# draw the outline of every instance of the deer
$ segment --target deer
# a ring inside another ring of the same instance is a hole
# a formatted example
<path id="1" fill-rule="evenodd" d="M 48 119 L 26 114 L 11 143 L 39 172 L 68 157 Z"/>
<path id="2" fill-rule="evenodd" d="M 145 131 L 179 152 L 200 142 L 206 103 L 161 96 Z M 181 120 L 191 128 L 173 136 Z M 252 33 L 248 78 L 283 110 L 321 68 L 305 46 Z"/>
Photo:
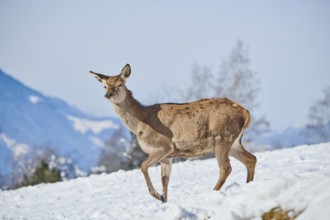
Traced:
<path id="1" fill-rule="evenodd" d="M 247 183 L 254 180 L 255 167 L 257 160 L 255 156 L 246 150 L 243 146 L 241 141 L 244 130 L 249 127 L 251 119 L 249 111 L 237 103 L 227 98 L 220 98 L 202 99 L 197 101 L 186 103 L 164 103 L 145 106 L 135 99 L 131 91 L 127 89 L 125 84 L 131 73 L 131 68 L 129 64 L 126 64 L 118 75 L 110 76 L 90 71 L 90 72 L 99 82 L 103 83 L 105 90 L 105 98 L 109 100 L 113 105 L 115 111 L 118 115 L 125 126 L 136 135 L 139 144 L 142 150 L 148 155 L 141 165 L 141 170 L 144 176 L 150 195 L 156 199 L 164 203 L 168 201 L 168 187 L 171 171 L 173 158 L 178 157 L 189 158 L 201 156 L 209 153 L 214 152 L 219 168 L 219 177 L 213 190 L 219 191 L 224 184 L 232 169 L 229 158 L 230 155 L 244 164 L 247 170 Z M 160 162 L 162 189 L 163 194 L 159 194 L 155 189 L 152 183 L 148 172 L 148 168 Z"/>

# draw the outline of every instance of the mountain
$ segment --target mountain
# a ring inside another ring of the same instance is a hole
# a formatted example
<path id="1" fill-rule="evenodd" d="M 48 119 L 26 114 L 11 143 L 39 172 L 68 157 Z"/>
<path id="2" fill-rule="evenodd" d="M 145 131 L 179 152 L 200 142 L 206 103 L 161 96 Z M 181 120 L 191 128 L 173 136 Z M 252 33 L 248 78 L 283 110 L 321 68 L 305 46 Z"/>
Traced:
<path id="1" fill-rule="evenodd" d="M 42 184 L 31 187 L 26 187 L 11 191 L 0 191 L 0 214 L 0 218 L 5 219 L 157 219 L 178 219 L 222 219 L 226 220 L 249 219 L 260 219 L 263 214 L 275 208 L 281 209 L 291 217 L 298 215 L 297 219 L 304 220 L 316 219 L 321 220 L 329 220 L 330 212 L 330 143 L 314 145 L 307 145 L 273 151 L 256 153 L 257 161 L 255 180 L 246 184 L 246 169 L 241 163 L 234 159 L 231 160 L 232 172 L 220 191 L 212 191 L 213 187 L 217 180 L 219 174 L 216 160 L 214 158 L 205 160 L 194 160 L 173 164 L 169 186 L 168 203 L 164 204 L 150 196 L 143 175 L 139 169 L 130 171 L 120 171 L 110 174 L 94 175 L 69 181 L 52 184 Z M 150 175 L 156 190 L 161 191 L 160 166 L 150 168 Z M 277 219 L 290 219 L 282 217 Z"/>
<path id="2" fill-rule="evenodd" d="M 89 171 L 91 167 L 97 165 L 104 143 L 110 139 L 116 132 L 121 131 L 121 135 L 123 139 L 128 139 L 129 135 L 119 119 L 114 117 L 95 117 L 84 113 L 62 100 L 47 96 L 26 86 L 17 80 L 0 70 L 0 178 L 0 186 L 13 170 L 14 164 L 20 162 L 29 155 L 34 154 L 36 149 L 47 147 L 51 151 L 60 156 L 67 158 L 79 169 L 85 172 Z"/>

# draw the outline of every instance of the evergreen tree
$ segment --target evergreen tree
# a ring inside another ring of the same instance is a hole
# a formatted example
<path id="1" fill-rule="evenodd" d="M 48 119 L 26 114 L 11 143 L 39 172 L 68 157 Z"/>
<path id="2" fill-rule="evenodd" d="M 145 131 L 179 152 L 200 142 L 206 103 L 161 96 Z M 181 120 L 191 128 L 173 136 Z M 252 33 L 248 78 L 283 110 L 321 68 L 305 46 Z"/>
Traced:
<path id="1" fill-rule="evenodd" d="M 37 166 L 31 177 L 29 177 L 26 175 L 25 174 L 23 180 L 19 186 L 20 187 L 31 185 L 36 185 L 42 183 L 53 183 L 57 182 L 62 181 L 62 179 L 60 173 L 57 169 L 53 168 L 50 169 L 47 162 L 44 160 L 42 160 L 40 164 L 40 165 Z"/>

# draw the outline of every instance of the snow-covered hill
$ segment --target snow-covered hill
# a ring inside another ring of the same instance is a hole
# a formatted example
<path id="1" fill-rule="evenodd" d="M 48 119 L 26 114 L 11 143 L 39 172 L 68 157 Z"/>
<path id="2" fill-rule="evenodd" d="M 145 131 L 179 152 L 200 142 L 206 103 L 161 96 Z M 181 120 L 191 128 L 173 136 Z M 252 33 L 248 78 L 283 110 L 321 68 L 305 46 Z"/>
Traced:
<path id="1" fill-rule="evenodd" d="M 100 150 L 104 145 L 104 141 L 109 140 L 114 133 L 124 127 L 118 118 L 103 118 L 90 116 L 71 106 L 59 99 L 46 96 L 26 86 L 0 70 L 0 187 L 7 183 L 15 163 L 22 163 L 25 156 L 31 154 L 36 147 L 48 147 L 58 155 L 68 158 L 81 170 L 88 171 L 92 166 L 96 164 L 99 158 Z M 122 138 L 128 137 L 128 133 L 125 129 Z"/>
<path id="2" fill-rule="evenodd" d="M 139 170 L 121 171 L 107 175 L 103 174 L 52 184 L 46 184 L 23 188 L 13 191 L 0 191 L 0 218 L 5 219 L 156 219 L 222 219 L 226 220 L 235 219 L 260 219 L 262 214 L 275 207 L 280 207 L 284 210 L 291 210 L 290 215 L 301 212 L 297 219 L 311 219 L 326 220 L 330 217 L 330 143 L 300 146 L 294 148 L 265 152 L 256 154 L 258 159 L 255 180 L 249 184 L 245 183 L 246 175 L 245 168 L 240 163 L 233 159 L 231 161 L 233 170 L 221 191 L 211 191 L 218 177 L 218 170 L 215 158 L 202 161 L 196 160 L 174 164 L 169 187 L 169 202 L 165 205 L 149 196 L 143 176 Z M 156 189 L 161 190 L 160 171 L 159 167 L 154 167 L 149 170 Z"/>
<path id="3" fill-rule="evenodd" d="M 279 148 L 290 147 L 305 144 L 313 144 L 322 142 L 326 142 L 330 141 L 330 122 L 322 125 L 307 125 L 293 126 L 289 127 L 280 133 L 272 132 L 270 136 L 266 136 L 262 137 L 264 142 L 268 144 L 271 148 Z M 327 138 L 324 133 L 320 135 L 322 129 L 327 134 L 329 134 Z"/>

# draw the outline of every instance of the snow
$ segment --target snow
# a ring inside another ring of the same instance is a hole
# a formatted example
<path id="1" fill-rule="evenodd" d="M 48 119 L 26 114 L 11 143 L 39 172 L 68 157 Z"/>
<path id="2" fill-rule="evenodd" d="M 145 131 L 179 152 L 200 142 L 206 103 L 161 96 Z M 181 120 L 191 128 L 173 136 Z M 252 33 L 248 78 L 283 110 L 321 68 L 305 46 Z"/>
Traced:
<path id="1" fill-rule="evenodd" d="M 105 145 L 104 141 L 99 138 L 95 136 L 93 136 L 89 138 L 90 141 L 97 146 L 101 148 L 104 148 L 105 146 Z"/>
<path id="2" fill-rule="evenodd" d="M 16 160 L 21 157 L 27 154 L 29 150 L 29 146 L 25 144 L 21 143 L 18 143 L 13 139 L 4 134 L 0 134 L 0 140 L 3 140 L 6 145 L 13 153 L 15 160 Z"/>
<path id="3" fill-rule="evenodd" d="M 97 134 L 106 129 L 113 128 L 118 129 L 119 127 L 118 125 L 113 123 L 113 121 L 109 120 L 97 120 L 84 119 L 68 115 L 67 117 L 69 120 L 73 122 L 74 129 L 78 131 L 83 134 L 90 130 L 91 131 L 95 134 Z"/>
<path id="4" fill-rule="evenodd" d="M 284 210 L 291 210 L 290 215 L 302 212 L 297 219 L 303 220 L 316 219 L 321 220 L 330 218 L 330 142 L 316 145 L 304 146 L 280 150 L 256 153 L 258 159 L 255 180 L 249 184 L 245 184 L 246 174 L 245 167 L 235 159 L 231 160 L 233 171 L 220 191 L 212 191 L 213 187 L 217 180 L 219 172 L 215 159 L 201 160 L 191 160 L 173 165 L 169 188 L 169 201 L 165 204 L 152 198 L 149 194 L 141 170 L 121 171 L 110 174 L 95 175 L 59 183 L 51 184 L 43 184 L 32 187 L 27 187 L 12 191 L 0 191 L 0 218 L 5 219 L 223 219 L 227 220 L 248 219 L 261 219 L 262 214 L 275 207 L 280 207 Z M 158 166 L 150 168 L 150 175 L 156 189 L 161 190 L 160 170 Z"/>
<path id="5" fill-rule="evenodd" d="M 41 97 L 31 95 L 30 97 L 29 95 L 29 100 L 32 104 L 36 104 L 40 102 L 42 99 Z"/>

